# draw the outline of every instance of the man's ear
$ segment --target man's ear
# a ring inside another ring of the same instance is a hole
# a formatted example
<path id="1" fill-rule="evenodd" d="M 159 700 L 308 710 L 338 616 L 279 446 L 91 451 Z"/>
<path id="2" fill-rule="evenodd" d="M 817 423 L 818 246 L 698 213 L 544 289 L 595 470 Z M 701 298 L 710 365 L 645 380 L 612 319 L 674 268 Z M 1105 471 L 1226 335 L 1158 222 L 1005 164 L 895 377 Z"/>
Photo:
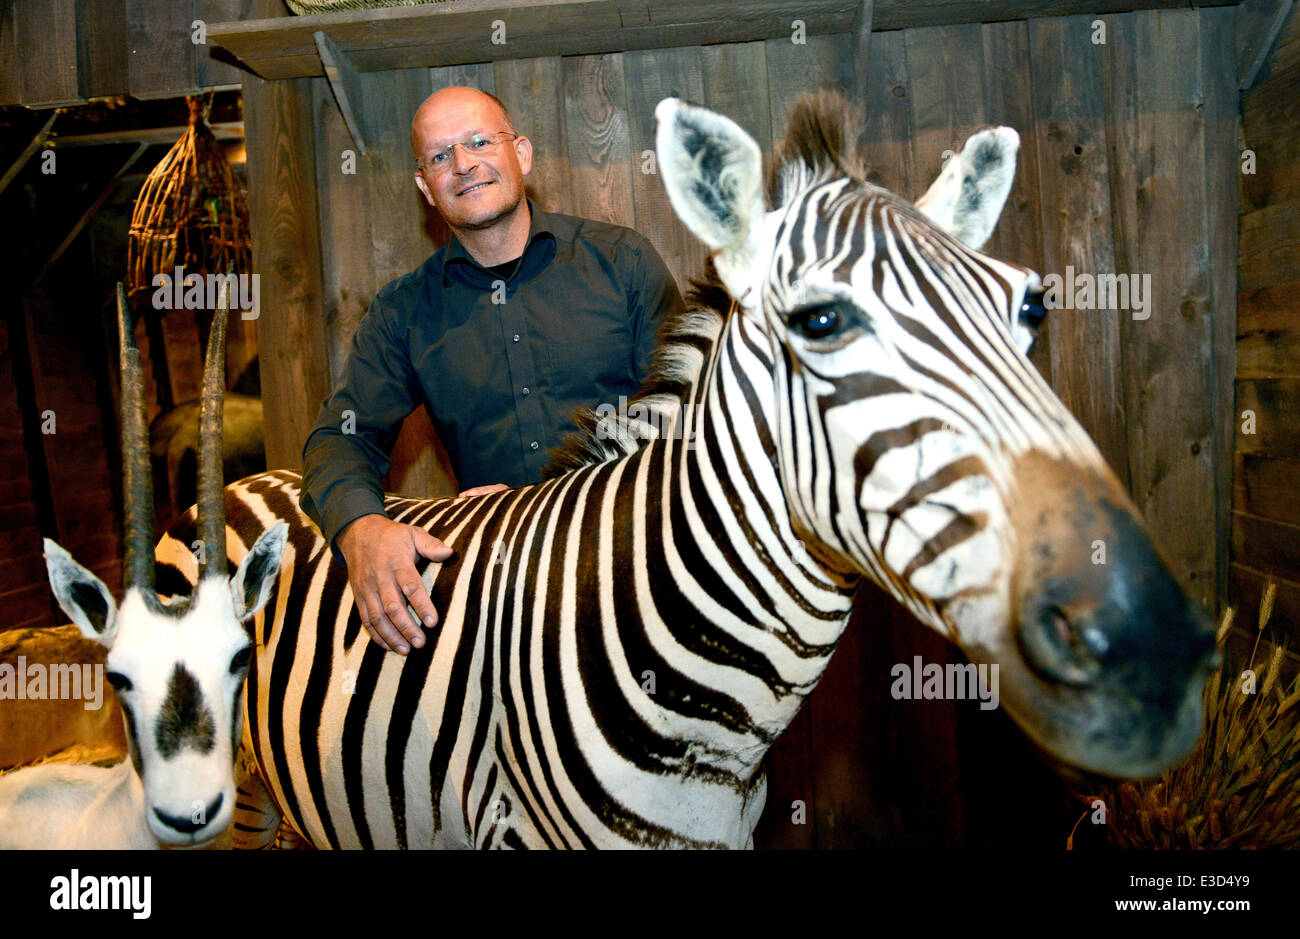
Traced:
<path id="1" fill-rule="evenodd" d="M 949 159 L 937 179 L 915 205 L 939 227 L 968 247 L 978 250 L 987 241 L 997 223 L 1013 182 L 1019 138 L 1015 130 L 1007 127 L 996 127 L 980 131 L 970 137 L 959 154 Z"/>
<path id="2" fill-rule="evenodd" d="M 436 209 L 435 202 L 422 173 L 418 172 L 415 175 L 415 180 L 417 187 L 423 195 L 427 203 L 432 207 Z"/>
<path id="3" fill-rule="evenodd" d="M 513 143 L 519 162 L 522 175 L 527 176 L 531 172 L 533 153 L 531 142 L 527 137 L 519 136 Z"/>
<path id="4" fill-rule="evenodd" d="M 265 604 L 278 575 L 283 551 L 286 542 L 288 526 L 282 520 L 262 534 L 249 553 L 244 558 L 230 582 L 234 610 L 237 618 L 242 621 L 259 611 Z"/>
<path id="5" fill-rule="evenodd" d="M 62 610 L 78 626 L 85 637 L 111 648 L 118 630 L 117 606 L 107 588 L 100 579 L 76 562 L 67 551 L 50 539 L 43 539 L 44 553 L 50 585 Z"/>
<path id="6" fill-rule="evenodd" d="M 657 131 L 656 146 L 659 169 L 672 206 L 683 223 L 714 252 L 714 263 L 726 287 L 738 299 L 753 282 L 759 244 L 758 229 L 766 211 L 762 191 L 762 155 L 755 140 L 726 116 L 668 97 L 656 106 Z"/>

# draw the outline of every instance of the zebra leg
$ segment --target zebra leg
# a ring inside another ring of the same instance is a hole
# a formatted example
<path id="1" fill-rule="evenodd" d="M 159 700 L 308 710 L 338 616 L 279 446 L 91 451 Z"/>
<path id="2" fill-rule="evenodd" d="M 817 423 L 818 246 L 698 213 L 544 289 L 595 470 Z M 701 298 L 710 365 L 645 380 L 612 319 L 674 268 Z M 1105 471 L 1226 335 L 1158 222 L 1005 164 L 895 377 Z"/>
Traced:
<path id="1" fill-rule="evenodd" d="M 260 850 L 280 846 L 279 830 L 288 827 L 283 824 L 282 815 L 267 788 L 259 776 L 254 759 L 246 744 L 240 750 L 235 769 L 235 779 L 237 796 L 233 820 L 233 848 L 243 850 Z"/>
<path id="2" fill-rule="evenodd" d="M 274 850 L 314 850 L 314 846 L 301 836 L 286 821 L 282 821 L 276 833 L 273 846 Z"/>

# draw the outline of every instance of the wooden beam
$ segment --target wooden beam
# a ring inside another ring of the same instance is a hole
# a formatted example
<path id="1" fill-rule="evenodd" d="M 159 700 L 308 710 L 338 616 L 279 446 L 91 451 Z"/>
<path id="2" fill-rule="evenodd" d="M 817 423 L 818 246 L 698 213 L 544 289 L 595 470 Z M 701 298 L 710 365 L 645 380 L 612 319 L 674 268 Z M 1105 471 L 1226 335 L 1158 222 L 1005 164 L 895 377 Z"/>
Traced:
<path id="1" fill-rule="evenodd" d="M 324 72 L 349 132 L 360 154 L 365 155 L 367 136 L 364 121 L 364 111 L 361 83 L 357 70 L 348 56 L 322 29 L 312 33 Z"/>
<path id="2" fill-rule="evenodd" d="M 853 40 L 853 100 L 859 108 L 867 100 L 871 36 L 874 18 L 875 0 L 861 0 L 855 13 L 851 29 Z"/>
<path id="3" fill-rule="evenodd" d="M 42 127 L 32 139 L 0 179 L 0 193 L 2 193 L 23 168 L 35 151 L 39 149 L 58 116 L 58 110 L 52 112 Z"/>
<path id="4" fill-rule="evenodd" d="M 62 136 L 55 135 L 55 141 L 60 150 L 72 147 L 95 146 L 126 143 L 143 143 L 147 145 L 173 144 L 181 138 L 188 128 L 184 126 L 173 126 Z M 223 122 L 207 125 L 218 141 L 240 140 L 244 138 L 244 122 Z"/>
<path id="5" fill-rule="evenodd" d="M 1240 90 L 1244 91 L 1252 87 L 1272 48 L 1293 5 L 1293 0 L 1244 0 L 1238 8 L 1236 34 L 1237 70 Z"/>
<path id="6" fill-rule="evenodd" d="M 260 353 L 267 468 L 301 469 L 301 451 L 321 404 L 330 391 L 323 309 L 323 285 L 316 171 L 318 162 L 310 81 L 266 82 L 250 77 L 243 88 L 249 164 L 260 168 L 248 192 L 254 268 L 261 278 L 260 316 L 256 325 Z"/>
<path id="7" fill-rule="evenodd" d="M 313 34 L 324 30 L 361 72 L 430 67 L 525 58 L 706 45 L 788 37 L 792 20 L 803 20 L 807 35 L 848 34 L 853 28 L 863 0 L 733 0 L 725 5 L 686 0 L 550 0 L 458 0 L 454 2 L 211 24 L 208 36 L 266 80 L 324 75 Z M 1188 0 L 1005 0 L 995 5 L 985 0 L 875 0 L 871 27 L 877 31 L 916 27 L 1188 6 Z M 1191 0 L 1193 6 L 1229 6 L 1233 0 Z"/>

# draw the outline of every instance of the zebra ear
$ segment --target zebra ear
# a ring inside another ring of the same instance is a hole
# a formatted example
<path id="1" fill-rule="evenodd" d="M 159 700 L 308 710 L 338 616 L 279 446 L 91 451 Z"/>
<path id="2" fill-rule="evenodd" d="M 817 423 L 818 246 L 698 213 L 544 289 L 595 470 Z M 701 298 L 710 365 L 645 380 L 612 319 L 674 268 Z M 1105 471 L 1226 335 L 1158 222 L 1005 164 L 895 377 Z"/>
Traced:
<path id="1" fill-rule="evenodd" d="M 101 580 L 74 560 L 68 552 L 49 538 L 43 539 L 44 551 L 50 585 L 61 608 L 80 629 L 84 636 L 108 648 L 112 647 L 118 627 L 117 606 L 111 594 Z"/>
<path id="2" fill-rule="evenodd" d="M 1013 182 L 1019 138 L 1016 131 L 1006 126 L 981 130 L 970 137 L 959 154 L 949 159 L 939 177 L 914 205 L 951 236 L 972 249 L 978 249 L 987 241 L 997 223 Z"/>
<path id="3" fill-rule="evenodd" d="M 756 231 L 765 211 L 762 189 L 762 157 L 760 148 L 751 136 L 726 116 L 668 97 L 656 106 L 658 165 L 672 206 L 683 223 L 714 252 L 716 269 L 733 295 L 741 297 L 747 285 L 740 282 L 746 273 L 753 270 L 758 241 Z"/>
<path id="4" fill-rule="evenodd" d="M 235 614 L 241 621 L 261 610 L 267 601 L 278 576 L 283 551 L 286 542 L 288 527 L 285 522 L 280 521 L 263 533 L 242 561 L 230 583 Z"/>

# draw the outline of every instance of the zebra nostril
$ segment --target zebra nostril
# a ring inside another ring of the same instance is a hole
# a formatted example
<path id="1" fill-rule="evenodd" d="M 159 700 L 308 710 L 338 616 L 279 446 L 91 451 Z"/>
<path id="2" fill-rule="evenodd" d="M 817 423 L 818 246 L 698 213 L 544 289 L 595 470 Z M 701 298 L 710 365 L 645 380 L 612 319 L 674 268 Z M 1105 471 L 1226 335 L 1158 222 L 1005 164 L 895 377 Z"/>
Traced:
<path id="1" fill-rule="evenodd" d="M 1045 605 L 1035 613 L 1027 617 L 1018 631 L 1018 638 L 1027 662 L 1046 677 L 1069 685 L 1082 686 L 1094 683 L 1101 672 L 1102 660 L 1111 645 L 1102 630 L 1092 626 L 1079 627 L 1059 606 Z"/>
<path id="2" fill-rule="evenodd" d="M 220 810 L 224 799 L 224 794 L 220 794 L 212 802 L 205 807 L 199 821 L 195 821 L 192 816 L 174 816 L 164 812 L 156 807 L 152 808 L 155 816 L 165 825 L 183 834 L 191 834 L 205 828 Z"/>

